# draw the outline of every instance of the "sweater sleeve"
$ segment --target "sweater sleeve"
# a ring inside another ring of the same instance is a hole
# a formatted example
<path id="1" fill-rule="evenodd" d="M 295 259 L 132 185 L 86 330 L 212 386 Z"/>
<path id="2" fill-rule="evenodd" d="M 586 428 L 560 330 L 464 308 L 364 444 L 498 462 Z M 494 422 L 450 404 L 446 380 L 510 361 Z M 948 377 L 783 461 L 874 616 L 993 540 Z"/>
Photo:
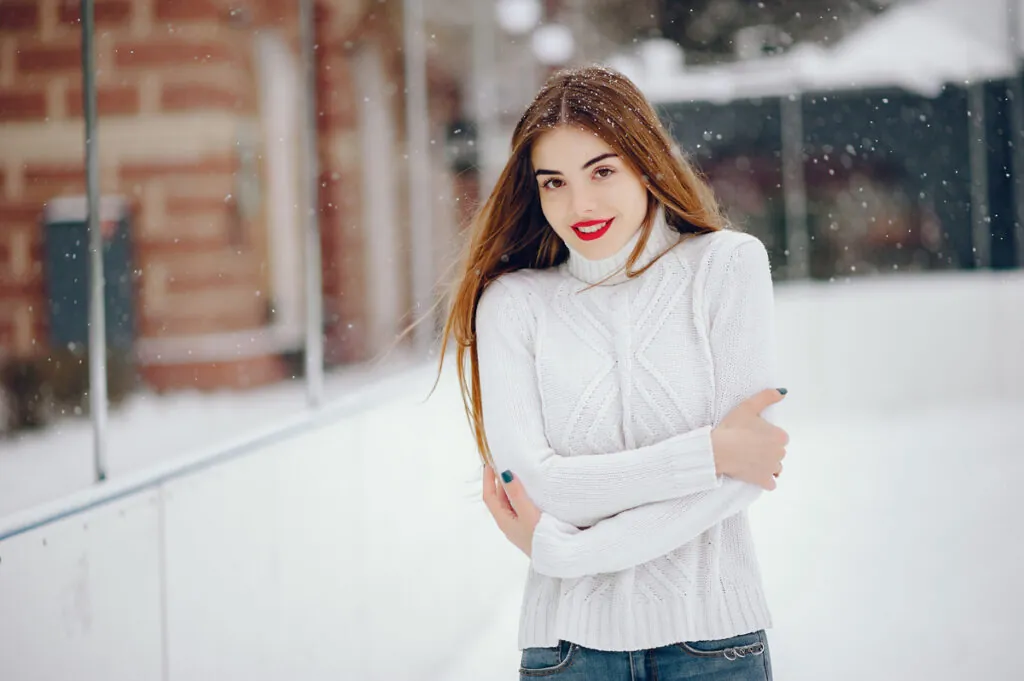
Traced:
<path id="1" fill-rule="evenodd" d="M 654 560 L 687 543 L 726 518 L 747 508 L 763 492 L 760 487 L 726 477 L 719 487 L 629 509 L 583 530 L 543 512 L 533 538 L 531 562 L 535 571 L 552 577 L 569 578 L 619 571 Z M 713 254 L 705 290 L 715 385 L 713 416 L 715 425 L 739 402 L 766 388 L 775 387 L 775 329 L 773 295 L 768 256 L 761 242 L 749 237 L 737 237 L 739 244 L 721 254 L 724 261 L 715 262 Z M 770 409 L 761 414 L 768 418 Z"/>
<path id="2" fill-rule="evenodd" d="M 594 456 L 564 456 L 553 450 L 546 438 L 533 351 L 533 316 L 511 286 L 497 279 L 486 289 L 479 302 L 476 315 L 477 355 L 485 432 L 496 472 L 510 470 L 520 479 L 532 501 L 545 513 L 576 526 L 585 526 L 643 504 L 674 498 L 721 486 L 722 478 L 717 476 L 710 436 L 711 427 L 702 427 L 644 447 Z"/>

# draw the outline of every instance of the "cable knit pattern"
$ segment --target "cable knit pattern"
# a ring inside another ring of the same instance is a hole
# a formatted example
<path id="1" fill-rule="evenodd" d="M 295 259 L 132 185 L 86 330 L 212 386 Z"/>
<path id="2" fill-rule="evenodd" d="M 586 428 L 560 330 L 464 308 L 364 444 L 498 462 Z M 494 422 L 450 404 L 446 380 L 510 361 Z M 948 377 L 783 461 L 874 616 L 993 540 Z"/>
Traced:
<path id="1" fill-rule="evenodd" d="M 716 475 L 709 431 L 737 404 L 762 389 L 776 386 L 773 296 L 767 252 L 755 237 L 729 230 L 681 240 L 659 213 L 638 269 L 663 254 L 643 275 L 627 279 L 622 268 L 638 237 L 609 259 L 589 262 L 574 251 L 565 265 L 547 270 L 525 270 L 504 275 L 486 289 L 477 308 L 476 327 L 485 430 L 497 471 L 513 470 L 543 513 L 535 533 L 520 623 L 519 647 L 555 646 L 562 638 L 598 650 L 638 650 L 687 641 L 724 638 L 772 626 L 745 509 L 760 495 L 760 488 Z"/>

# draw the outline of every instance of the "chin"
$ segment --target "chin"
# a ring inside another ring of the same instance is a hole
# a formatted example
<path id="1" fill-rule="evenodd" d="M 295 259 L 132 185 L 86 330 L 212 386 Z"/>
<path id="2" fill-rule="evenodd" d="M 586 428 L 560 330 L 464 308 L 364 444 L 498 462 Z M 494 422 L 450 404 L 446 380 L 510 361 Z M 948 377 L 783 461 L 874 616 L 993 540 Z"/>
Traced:
<path id="1" fill-rule="evenodd" d="M 603 260 L 615 254 L 616 250 L 614 249 L 596 247 L 592 247 L 588 249 L 585 248 L 580 251 L 588 260 Z"/>
<path id="2" fill-rule="evenodd" d="M 589 243 L 577 241 L 576 250 L 582 255 L 589 260 L 603 260 L 616 254 L 626 245 L 627 241 L 617 240 L 615 242 L 597 243 Z"/>

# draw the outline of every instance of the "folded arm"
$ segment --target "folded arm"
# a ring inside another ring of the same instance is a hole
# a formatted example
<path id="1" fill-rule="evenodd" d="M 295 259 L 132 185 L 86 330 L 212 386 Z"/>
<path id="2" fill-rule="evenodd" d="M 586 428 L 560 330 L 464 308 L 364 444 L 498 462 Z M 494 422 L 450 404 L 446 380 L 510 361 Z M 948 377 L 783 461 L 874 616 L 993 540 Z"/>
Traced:
<path id="1" fill-rule="evenodd" d="M 584 526 L 644 504 L 665 500 L 719 487 L 723 480 L 716 474 L 709 427 L 703 427 L 645 447 L 592 456 L 563 456 L 550 447 L 545 432 L 532 345 L 533 323 L 529 310 L 509 286 L 498 280 L 490 285 L 479 302 L 476 317 L 476 335 L 485 431 L 496 471 L 510 470 L 521 479 L 530 498 L 542 511 L 564 522 Z"/>
<path id="2" fill-rule="evenodd" d="M 632 508 L 582 530 L 554 515 L 543 513 L 534 533 L 531 555 L 533 568 L 541 574 L 565 578 L 623 570 L 656 559 L 687 543 L 716 524 L 748 507 L 763 492 L 760 487 L 726 477 L 718 487 Z M 730 234 L 731 252 L 723 252 L 711 267 L 704 291 L 715 380 L 713 413 L 715 425 L 740 402 L 760 391 L 775 386 L 775 327 L 772 284 L 767 253 L 760 242 L 748 237 L 736 243 Z"/>

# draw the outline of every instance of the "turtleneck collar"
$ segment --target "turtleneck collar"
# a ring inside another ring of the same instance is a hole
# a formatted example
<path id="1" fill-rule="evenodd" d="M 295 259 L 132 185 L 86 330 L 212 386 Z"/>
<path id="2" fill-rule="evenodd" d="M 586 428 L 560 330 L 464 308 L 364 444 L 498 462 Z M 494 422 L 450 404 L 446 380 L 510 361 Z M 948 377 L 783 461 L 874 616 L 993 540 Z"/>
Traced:
<path id="1" fill-rule="evenodd" d="M 588 284 L 614 285 L 628 280 L 625 270 L 625 266 L 642 233 L 642 228 L 615 254 L 600 260 L 588 260 L 569 245 L 570 254 L 567 263 L 568 272 L 576 278 Z M 633 269 L 641 269 L 679 240 L 680 234 L 670 227 L 665 220 L 663 207 L 659 206 L 656 211 L 650 236 L 645 247 Z"/>

